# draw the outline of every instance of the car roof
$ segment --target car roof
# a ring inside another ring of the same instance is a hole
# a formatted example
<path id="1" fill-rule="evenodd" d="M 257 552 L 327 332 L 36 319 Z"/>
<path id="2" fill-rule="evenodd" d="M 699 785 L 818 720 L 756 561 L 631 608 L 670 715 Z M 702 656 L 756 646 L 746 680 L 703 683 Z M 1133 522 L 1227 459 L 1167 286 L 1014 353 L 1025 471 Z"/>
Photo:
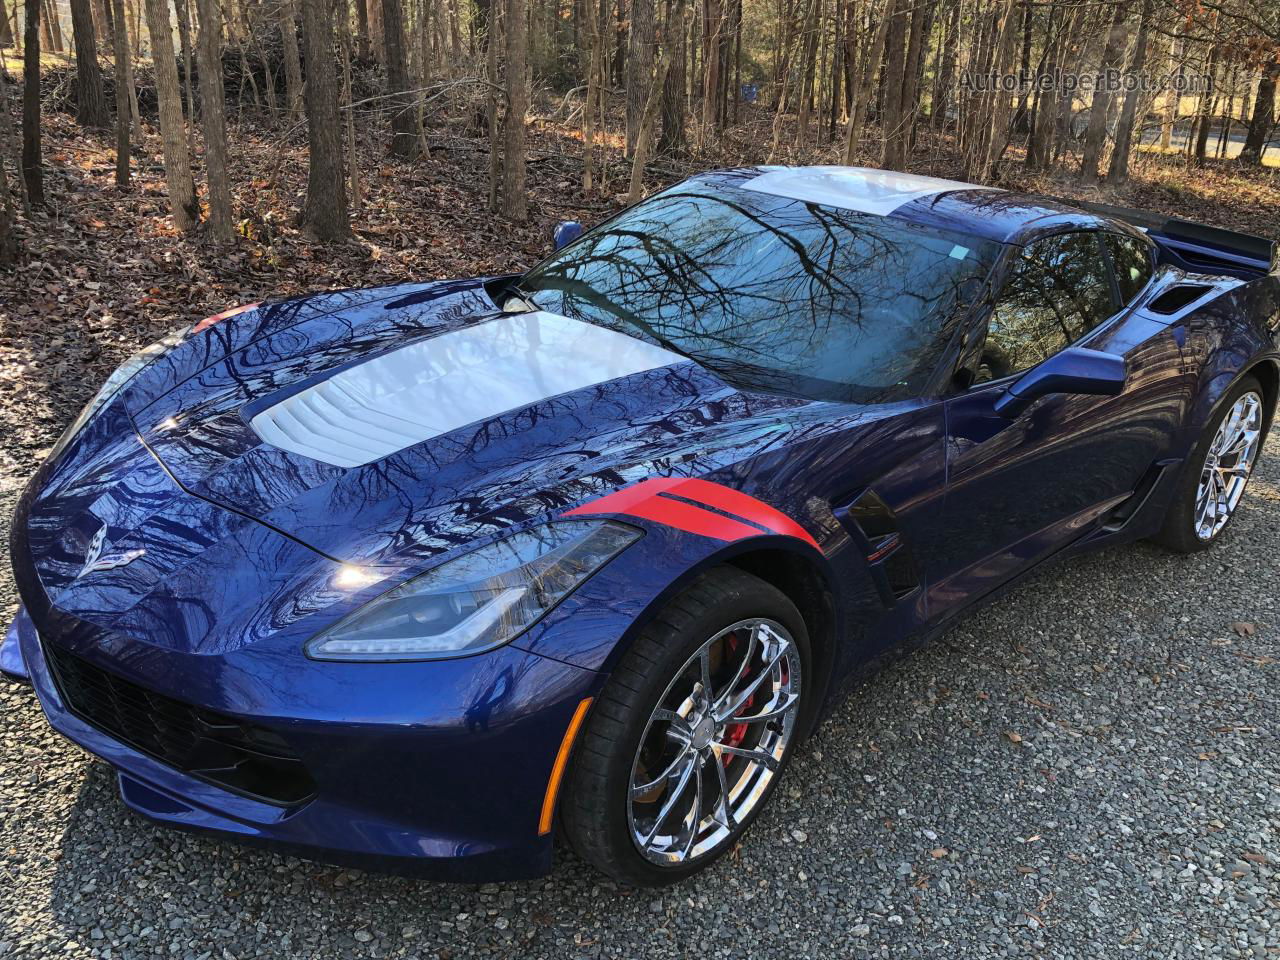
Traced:
<path id="1" fill-rule="evenodd" d="M 1141 235 L 1126 224 L 1032 194 L 907 173 L 851 166 L 759 166 L 720 171 L 697 176 L 696 180 L 879 215 L 895 217 L 937 228 L 955 231 L 1002 243 L 1022 243 L 1044 234 L 1073 229 L 1106 229 Z"/>

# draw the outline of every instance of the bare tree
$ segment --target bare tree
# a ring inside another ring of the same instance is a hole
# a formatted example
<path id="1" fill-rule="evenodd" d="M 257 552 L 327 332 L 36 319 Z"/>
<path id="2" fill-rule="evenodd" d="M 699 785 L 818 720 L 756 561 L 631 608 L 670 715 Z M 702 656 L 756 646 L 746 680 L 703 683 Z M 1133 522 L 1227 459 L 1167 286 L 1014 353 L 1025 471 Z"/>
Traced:
<path id="1" fill-rule="evenodd" d="M 1106 138 L 1106 124 L 1112 97 L 1111 91 L 1105 82 L 1099 82 L 1094 91 L 1086 134 L 1080 176 L 1080 182 L 1091 185 L 1099 180 L 1098 165 Z M 1127 11 L 1127 5 L 1121 1 L 1113 4 L 1112 18 L 1105 38 L 1102 58 L 1099 69 L 1100 78 L 1117 67 L 1124 50 L 1124 35 L 1123 24 Z"/>
<path id="2" fill-rule="evenodd" d="M 10 189 L 3 154 L 0 152 L 0 268 L 7 268 L 17 261 L 19 245 L 16 233 L 16 210 Z"/>
<path id="3" fill-rule="evenodd" d="M 627 59 L 626 124 L 626 150 L 629 156 L 636 151 L 636 139 L 647 100 L 646 95 L 649 89 L 654 64 L 655 32 L 655 0 L 632 0 Z"/>
<path id="4" fill-rule="evenodd" d="M 525 138 L 525 120 L 529 102 L 527 6 L 525 0 L 506 0 L 505 20 L 507 110 L 505 119 L 503 169 L 503 212 L 511 219 L 522 222 L 527 218 Z"/>
<path id="5" fill-rule="evenodd" d="M 234 226 L 228 176 L 224 92 L 221 65 L 221 13 L 219 0 L 197 0 L 199 27 L 197 39 L 198 71 L 201 101 L 200 115 L 205 144 L 206 183 L 209 207 L 209 225 L 212 237 L 221 244 L 234 241 Z"/>
<path id="6" fill-rule="evenodd" d="M 191 73 L 193 58 L 191 46 L 191 27 L 188 0 L 173 0 L 173 8 L 177 17 L 180 48 L 182 59 L 182 77 L 185 100 L 185 115 L 188 123 L 187 130 L 189 149 L 193 154 L 196 148 L 195 137 L 195 105 Z M 242 59 L 242 74 L 244 65 Z"/>
<path id="7" fill-rule="evenodd" d="M 884 77 L 884 101 L 882 123 L 882 143 L 881 166 L 891 170 L 901 169 L 905 159 L 905 138 L 903 128 L 903 106 L 902 99 L 904 72 L 906 60 L 905 51 L 907 17 L 906 10 L 907 0 L 890 0 L 890 9 L 885 13 L 890 22 L 886 50 L 887 54 Z"/>
<path id="8" fill-rule="evenodd" d="M 293 0 L 278 0 L 277 11 L 281 33 L 286 83 L 286 96 L 290 116 L 295 118 L 301 116 L 302 112 L 303 83 L 297 37 L 297 28 Z"/>
<path id="9" fill-rule="evenodd" d="M 1121 111 L 1115 142 L 1106 179 L 1108 183 L 1117 184 L 1127 180 L 1134 125 L 1139 101 L 1143 95 L 1140 90 L 1139 85 L 1135 84 L 1133 89 L 1127 91 Z M 1129 68 L 1129 73 L 1141 76 L 1145 63 L 1152 6 L 1152 0 L 1142 0 L 1139 17 L 1138 31 L 1135 40 L 1133 56 Z"/>
<path id="10" fill-rule="evenodd" d="M 199 208 L 194 189 L 173 46 L 168 0 L 145 0 L 149 34 L 151 39 L 167 189 L 175 225 L 182 231 L 191 230 L 199 222 Z"/>
<path id="11" fill-rule="evenodd" d="M 391 152 L 406 158 L 413 156 L 417 145 L 416 130 L 411 101 L 407 93 L 409 89 L 408 71 L 406 61 L 406 43 L 401 0 L 382 0 L 383 42 L 386 70 L 386 84 L 387 102 L 392 112 L 391 121 L 392 135 Z"/>
<path id="12" fill-rule="evenodd" d="M 341 128 L 339 116 L 331 11 L 327 0 L 301 0 L 304 49 L 307 72 L 305 99 L 310 145 L 307 196 L 300 220 L 301 228 L 322 242 L 348 238 L 350 231 L 343 165 Z"/>
<path id="13" fill-rule="evenodd" d="M 1273 59 L 1264 64 L 1252 107 L 1246 140 L 1238 159 L 1243 164 L 1261 165 L 1263 155 L 1268 138 L 1275 124 L 1275 98 L 1277 79 L 1280 74 L 1280 60 Z"/>
<path id="14" fill-rule="evenodd" d="M 113 20 L 114 73 L 116 104 L 116 183 L 122 187 L 127 186 L 130 178 L 130 150 L 131 98 L 125 94 L 131 84 L 130 64 L 130 44 L 123 0 L 113 0 L 114 15 Z"/>
<path id="15" fill-rule="evenodd" d="M 675 38 L 683 35 L 684 23 L 684 13 L 683 0 L 674 0 L 668 16 L 660 61 L 647 96 L 645 107 L 637 132 L 636 147 L 634 152 L 628 199 L 628 203 L 635 203 L 641 198 L 644 170 L 648 155 L 653 132 L 676 45 Z"/>
<path id="16" fill-rule="evenodd" d="M 40 122 L 41 114 L 40 87 L 40 66 L 41 46 L 40 42 L 41 0 L 24 0 L 24 49 L 23 74 L 24 82 L 22 128 L 23 138 L 21 165 L 28 201 L 32 205 L 44 204 Z"/>
<path id="17" fill-rule="evenodd" d="M 106 128 L 109 124 L 109 116 L 106 105 L 100 68 L 97 57 L 97 43 L 92 10 L 89 0 L 70 0 L 77 73 L 77 122 L 85 126 Z"/>

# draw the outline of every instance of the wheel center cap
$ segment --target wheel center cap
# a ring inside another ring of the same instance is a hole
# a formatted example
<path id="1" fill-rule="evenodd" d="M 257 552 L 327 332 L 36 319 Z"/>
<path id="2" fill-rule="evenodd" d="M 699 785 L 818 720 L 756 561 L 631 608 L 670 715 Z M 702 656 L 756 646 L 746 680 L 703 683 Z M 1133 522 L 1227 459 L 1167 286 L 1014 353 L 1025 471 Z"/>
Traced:
<path id="1" fill-rule="evenodd" d="M 708 746 L 712 739 L 714 734 L 715 727 L 713 719 L 709 716 L 703 718 L 693 727 L 692 745 L 696 749 L 700 750 Z"/>

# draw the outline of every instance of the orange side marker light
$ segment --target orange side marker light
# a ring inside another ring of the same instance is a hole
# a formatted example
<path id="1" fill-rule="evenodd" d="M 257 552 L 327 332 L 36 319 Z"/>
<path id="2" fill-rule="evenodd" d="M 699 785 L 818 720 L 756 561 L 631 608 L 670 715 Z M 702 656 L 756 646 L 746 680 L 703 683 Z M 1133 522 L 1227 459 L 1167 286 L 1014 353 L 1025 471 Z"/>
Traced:
<path id="1" fill-rule="evenodd" d="M 538 835 L 545 835 L 551 832 L 557 795 L 576 737 L 593 699 L 589 697 L 582 700 L 577 707 L 567 727 L 556 757 L 546 789 L 539 822 Z"/>

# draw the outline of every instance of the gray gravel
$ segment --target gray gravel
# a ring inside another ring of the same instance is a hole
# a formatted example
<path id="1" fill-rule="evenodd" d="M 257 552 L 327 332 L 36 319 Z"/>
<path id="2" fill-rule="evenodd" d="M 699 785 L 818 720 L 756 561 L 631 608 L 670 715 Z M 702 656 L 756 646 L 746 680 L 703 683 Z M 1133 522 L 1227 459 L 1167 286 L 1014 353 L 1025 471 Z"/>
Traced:
<path id="1" fill-rule="evenodd" d="M 48 731 L 30 692 L 7 686 L 0 695 L 0 957 L 640 957 L 1253 957 L 1280 957 L 1280 559 L 1280 440 L 1272 440 L 1233 529 L 1215 551 L 1184 559 L 1141 544 L 1063 563 L 875 679 L 844 706 L 800 754 L 771 806 L 735 853 L 700 878 L 661 893 L 623 891 L 564 854 L 553 876 L 537 882 L 482 887 L 437 885 L 325 867 L 163 830 L 125 812 L 115 797 L 112 773 Z M 0 507 L 7 518 L 20 478 L 0 478 Z M 16 604 L 7 568 L 0 586 L 0 610 Z"/>

